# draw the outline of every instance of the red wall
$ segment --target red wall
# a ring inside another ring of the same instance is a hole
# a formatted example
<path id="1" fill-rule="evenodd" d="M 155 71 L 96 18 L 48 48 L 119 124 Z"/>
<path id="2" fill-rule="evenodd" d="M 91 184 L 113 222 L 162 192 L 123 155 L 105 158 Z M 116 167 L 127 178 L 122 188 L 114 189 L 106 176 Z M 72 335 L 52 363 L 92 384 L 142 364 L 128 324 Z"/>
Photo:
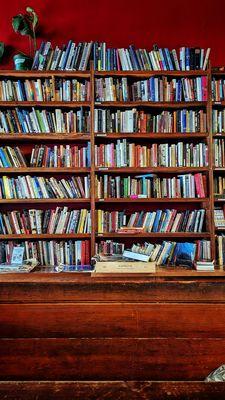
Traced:
<path id="1" fill-rule="evenodd" d="M 94 40 L 105 41 L 114 46 L 125 46 L 131 43 L 141 47 L 151 48 L 152 44 L 156 43 L 160 46 L 177 47 L 183 45 L 207 47 L 213 48 L 211 58 L 213 65 L 225 64 L 225 53 L 224 49 L 225 33 L 225 0 L 191 0 L 187 1 L 177 0 L 163 0 L 159 1 L 143 0 L 117 0 L 111 1 L 105 0 L 21 0 L 1 0 L 1 30 L 0 40 L 7 43 L 10 56 L 18 51 L 28 52 L 28 38 L 17 35 L 11 28 L 11 17 L 23 11 L 27 5 L 34 7 L 40 18 L 39 33 L 39 39 L 51 40 L 55 44 L 65 43 L 71 38 L 77 41 L 85 41 Z M 3 67 L 12 66 L 11 57 L 4 59 Z"/>

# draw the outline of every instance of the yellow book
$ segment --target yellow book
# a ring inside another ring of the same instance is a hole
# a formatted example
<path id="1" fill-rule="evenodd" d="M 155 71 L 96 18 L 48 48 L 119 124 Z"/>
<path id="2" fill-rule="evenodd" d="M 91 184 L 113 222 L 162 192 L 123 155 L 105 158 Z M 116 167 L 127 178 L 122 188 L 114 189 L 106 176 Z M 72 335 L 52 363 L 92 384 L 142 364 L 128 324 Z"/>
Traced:
<path id="1" fill-rule="evenodd" d="M 82 209 L 80 215 L 78 227 L 77 229 L 77 233 L 83 233 L 84 229 L 85 220 L 87 217 L 87 211 L 86 209 Z"/>
<path id="2" fill-rule="evenodd" d="M 6 199 L 11 199 L 11 195 L 10 186 L 9 180 L 7 176 L 4 176 L 2 177 L 3 181 L 3 186 L 5 191 L 5 195 Z"/>

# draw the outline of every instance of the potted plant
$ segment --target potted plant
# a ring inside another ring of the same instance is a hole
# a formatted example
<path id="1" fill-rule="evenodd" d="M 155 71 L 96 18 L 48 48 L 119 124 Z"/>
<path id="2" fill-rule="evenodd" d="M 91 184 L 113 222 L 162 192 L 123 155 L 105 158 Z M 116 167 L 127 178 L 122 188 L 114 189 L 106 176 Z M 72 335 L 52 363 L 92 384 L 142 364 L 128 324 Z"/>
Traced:
<path id="1" fill-rule="evenodd" d="M 38 22 L 38 18 L 36 12 L 30 7 L 26 7 L 26 13 L 17 15 L 12 18 L 12 25 L 15 32 L 24 35 L 28 36 L 29 40 L 29 50 L 30 55 L 29 56 L 23 53 L 18 53 L 13 57 L 14 61 L 15 69 L 18 70 L 27 70 L 31 68 L 33 59 L 36 49 L 36 29 Z"/>

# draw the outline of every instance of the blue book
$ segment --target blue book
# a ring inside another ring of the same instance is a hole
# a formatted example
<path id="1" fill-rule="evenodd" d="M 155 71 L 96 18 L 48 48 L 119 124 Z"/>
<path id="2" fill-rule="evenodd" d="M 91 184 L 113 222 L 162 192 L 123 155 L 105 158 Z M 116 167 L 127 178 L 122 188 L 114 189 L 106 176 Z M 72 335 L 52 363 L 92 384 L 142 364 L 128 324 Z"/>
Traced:
<path id="1" fill-rule="evenodd" d="M 162 214 L 162 210 L 157 210 L 156 213 L 155 219 L 153 224 L 152 231 L 153 232 L 158 232 L 158 230 L 160 219 Z"/>
<path id="2" fill-rule="evenodd" d="M 192 267 L 195 258 L 196 248 L 196 244 L 194 243 L 188 242 L 184 242 L 182 243 L 177 243 L 176 249 L 173 259 L 174 257 L 174 261 L 175 265 Z"/>
<path id="3" fill-rule="evenodd" d="M 144 211 L 141 211 L 138 218 L 136 225 L 136 227 L 142 227 L 143 223 L 143 221 Z"/>
<path id="4" fill-rule="evenodd" d="M 190 69 L 190 48 L 186 47 L 185 50 L 185 62 L 186 70 L 189 71 Z"/>
<path id="5" fill-rule="evenodd" d="M 63 61 L 61 68 L 61 70 L 64 70 L 65 69 L 68 58 L 70 51 L 73 41 L 71 40 L 69 40 L 65 53 Z"/>
<path id="6" fill-rule="evenodd" d="M 159 52 L 161 60 L 163 65 L 163 69 L 166 70 L 167 70 L 167 66 L 164 58 L 164 54 L 162 49 L 160 48 L 159 47 Z"/>
<path id="7" fill-rule="evenodd" d="M 41 188 L 39 184 L 38 179 L 37 177 L 33 177 L 33 181 L 37 191 L 39 195 L 39 198 L 43 198 L 43 196 Z"/>
<path id="8" fill-rule="evenodd" d="M 128 49 L 128 51 L 130 55 L 131 60 L 133 65 L 133 69 L 136 70 L 140 70 L 140 66 L 136 55 L 135 50 L 133 45 L 130 45 Z"/>
<path id="9" fill-rule="evenodd" d="M 23 133 L 27 133 L 26 127 L 24 123 L 24 119 L 22 111 L 17 108 L 16 110 L 19 121 L 21 128 L 21 129 Z"/>
<path id="10" fill-rule="evenodd" d="M 173 67 L 173 63 L 172 62 L 170 53 L 168 48 L 165 48 L 165 51 L 167 59 L 169 66 L 169 70 L 173 70 L 174 68 Z"/>
<path id="11" fill-rule="evenodd" d="M 90 168 L 91 164 L 91 145 L 89 141 L 87 144 L 87 161 L 86 159 L 87 163 L 87 167 Z"/>
<path id="12" fill-rule="evenodd" d="M 2 166 L 7 168 L 11 166 L 7 159 L 5 154 L 3 148 L 0 148 L 0 157 L 3 164 L 4 165 Z"/>
<path id="13" fill-rule="evenodd" d="M 5 234 L 4 226 L 3 222 L 3 218 L 1 214 L 0 215 L 0 234 Z"/>
<path id="14" fill-rule="evenodd" d="M 151 97 L 150 101 L 155 101 L 155 84 L 154 77 L 151 77 L 150 80 L 150 85 L 151 91 L 150 95 Z"/>
<path id="15" fill-rule="evenodd" d="M 18 80 L 17 82 L 18 84 L 18 88 L 22 101 L 26 101 L 27 99 L 26 92 L 24 87 L 24 83 L 22 82 L 20 81 L 22 80 Z"/>

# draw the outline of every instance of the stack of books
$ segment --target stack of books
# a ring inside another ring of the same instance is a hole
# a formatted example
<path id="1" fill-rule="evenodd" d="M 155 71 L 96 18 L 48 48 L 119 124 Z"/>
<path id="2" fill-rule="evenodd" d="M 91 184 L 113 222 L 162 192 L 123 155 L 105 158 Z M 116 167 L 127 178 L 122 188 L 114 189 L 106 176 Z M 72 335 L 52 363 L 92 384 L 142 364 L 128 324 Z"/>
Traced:
<path id="1" fill-rule="evenodd" d="M 198 271 L 214 271 L 214 261 L 206 261 L 202 260 L 204 261 L 197 261 L 195 264 L 195 269 Z"/>

